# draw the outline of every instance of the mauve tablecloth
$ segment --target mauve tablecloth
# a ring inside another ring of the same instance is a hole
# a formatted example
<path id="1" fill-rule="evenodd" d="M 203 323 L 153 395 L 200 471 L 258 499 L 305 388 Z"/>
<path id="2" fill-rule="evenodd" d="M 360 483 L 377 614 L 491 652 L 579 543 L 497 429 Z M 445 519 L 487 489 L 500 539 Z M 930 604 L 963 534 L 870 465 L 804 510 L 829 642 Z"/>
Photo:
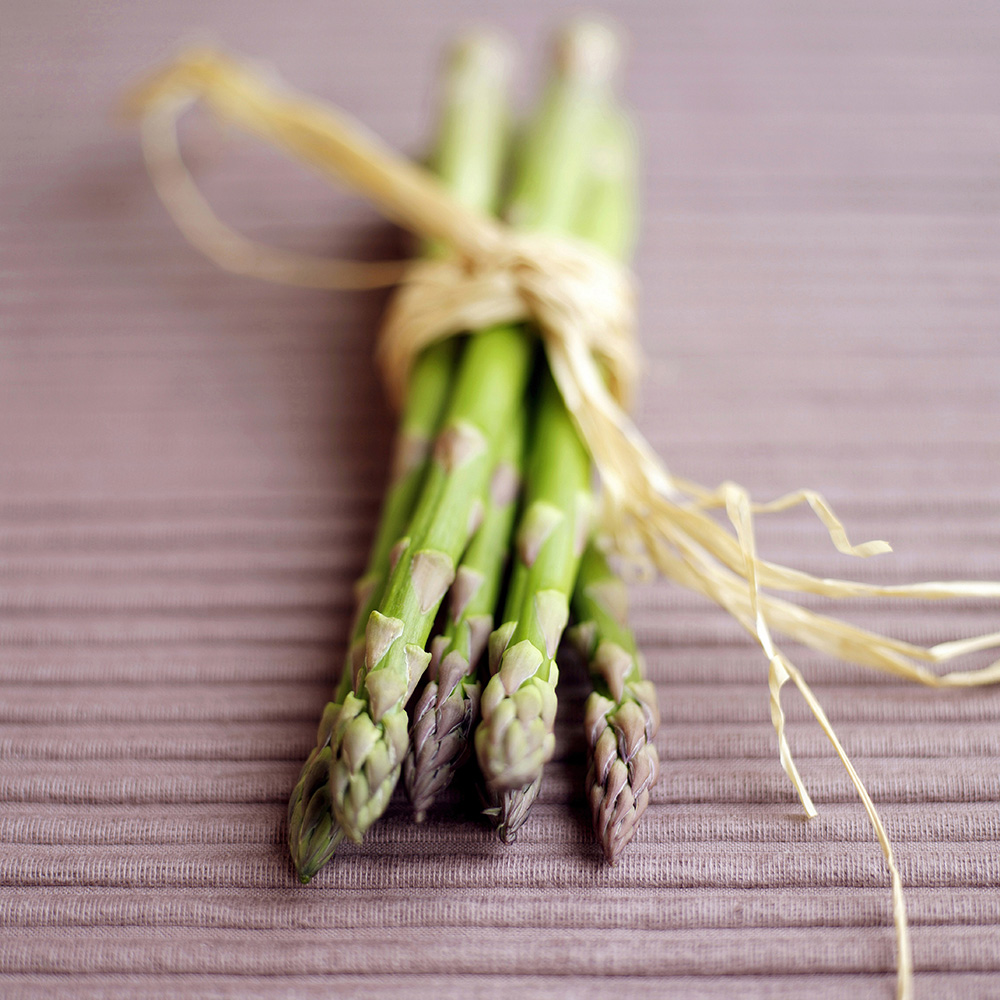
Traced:
<path id="1" fill-rule="evenodd" d="M 777 761 L 761 654 L 722 612 L 664 583 L 634 589 L 634 620 L 663 704 L 662 777 L 638 838 L 617 870 L 601 865 L 582 802 L 581 677 L 565 674 L 556 756 L 532 819 L 515 846 L 503 847 L 454 798 L 421 829 L 398 800 L 362 848 L 348 846 L 309 888 L 293 881 L 284 846 L 284 806 L 341 657 L 351 602 L 383 485 L 391 424 L 369 356 L 382 297 L 323 294 L 253 283 L 220 272 L 186 246 L 151 193 L 133 134 L 110 120 L 120 88 L 180 39 L 206 36 L 273 62 L 297 87 L 334 99 L 402 149 L 421 149 L 440 44 L 470 20 L 501 24 L 528 48 L 522 99 L 539 78 L 541 38 L 562 11 L 556 3 L 237 3 L 232 0 L 145 0 L 129 4 L 9 3 L 3 13 L 0 596 L 2 643 L 0 990 L 5 997 L 475 997 L 891 997 L 894 956 L 886 872 L 858 801 L 800 700 L 789 695 L 790 737 L 822 813 L 805 823 Z M 626 87 L 645 137 L 644 230 L 637 256 L 647 377 L 637 420 L 674 469 L 709 483 L 735 477 L 765 498 L 804 484 L 824 488 L 857 537 L 889 537 L 898 553 L 860 565 L 836 554 L 804 513 L 762 524 L 763 553 L 823 574 L 888 580 L 1000 576 L 1000 14 L 983 3 L 647 3 L 613 5 L 634 40 Z M 805 668 L 884 815 L 908 887 L 920 998 L 999 996 L 1000 688 L 940 694 L 802 653 Z M 390 255 L 397 241 L 368 210 L 245 140 L 225 146 L 197 123 L 196 168 L 221 212 L 256 237 L 350 255 Z M 998 628 L 996 604 L 918 605 L 852 601 L 853 620 L 925 643 Z"/>

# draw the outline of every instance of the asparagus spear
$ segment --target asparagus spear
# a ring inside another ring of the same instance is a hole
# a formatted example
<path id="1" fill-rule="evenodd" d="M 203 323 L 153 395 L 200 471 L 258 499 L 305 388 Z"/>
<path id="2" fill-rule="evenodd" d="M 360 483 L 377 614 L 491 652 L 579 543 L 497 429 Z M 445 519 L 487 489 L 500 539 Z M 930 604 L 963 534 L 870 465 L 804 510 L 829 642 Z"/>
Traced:
<path id="1" fill-rule="evenodd" d="M 363 642 L 364 627 L 371 610 L 381 596 L 390 563 L 392 546 L 405 528 L 429 464 L 430 442 L 439 425 L 448 397 L 449 382 L 457 353 L 457 341 L 449 340 L 429 347 L 418 359 L 415 365 L 395 444 L 392 475 L 366 571 L 355 587 L 358 607 L 350 650 L 356 650 L 358 641 Z M 310 753 L 290 798 L 288 812 L 290 850 L 301 879 L 306 882 L 328 861 L 344 835 L 332 818 L 328 779 L 330 752 L 328 744 L 320 735 L 317 747 Z M 332 705 L 339 703 L 350 689 L 351 671 L 349 652 Z"/>
<path id="2" fill-rule="evenodd" d="M 382 595 L 392 558 L 392 548 L 405 529 L 414 508 L 429 467 L 432 442 L 438 430 L 446 408 L 459 345 L 455 339 L 449 339 L 430 346 L 419 357 L 415 363 L 395 442 L 390 481 L 366 570 L 355 586 L 357 607 L 352 633 L 352 648 L 363 636 L 367 619 Z"/>
<path id="3" fill-rule="evenodd" d="M 493 813 L 502 839 L 512 839 L 527 813 L 523 797 L 537 795 L 537 786 L 529 791 L 553 753 L 558 669 L 554 656 L 569 614 L 569 599 L 583 546 L 590 530 L 590 457 L 578 436 L 550 374 L 545 369 L 526 474 L 525 507 L 517 533 L 516 556 L 503 623 L 490 637 L 490 677 L 481 699 L 482 720 L 476 732 L 475 745 L 486 787 L 497 811 Z"/>
<path id="4" fill-rule="evenodd" d="M 595 689 L 585 705 L 585 726 L 589 762 L 586 785 L 595 828 L 609 863 L 615 864 L 632 837 L 637 824 L 648 803 L 650 789 L 657 777 L 659 762 L 653 739 L 660 720 L 655 687 L 643 678 L 641 658 L 627 623 L 627 591 L 593 540 L 583 554 L 571 604 L 577 622 L 570 634 L 587 661 Z M 623 255 L 631 240 L 631 226 L 635 216 L 634 193 L 635 148 L 627 122 L 621 115 L 611 115 L 608 120 L 592 180 L 593 191 L 588 203 L 592 224 L 604 229 L 607 240 Z"/>
<path id="5" fill-rule="evenodd" d="M 384 810 L 398 778 L 408 742 L 404 705 L 431 658 L 424 646 L 440 602 L 454 579 L 456 563 L 474 531 L 474 512 L 484 501 L 502 430 L 520 408 L 532 363 L 534 342 L 519 328 L 502 327 L 476 335 L 466 349 L 444 427 L 435 446 L 434 460 L 406 538 L 397 543 L 399 556 L 379 609 L 372 613 L 367 626 L 364 664 L 359 664 L 352 691 L 329 721 L 331 750 L 330 783 L 334 816 L 348 836 L 358 841 Z M 566 188 L 579 190 L 587 145 L 579 141 L 603 104 L 614 59 L 609 57 L 606 32 L 593 25 L 577 25 L 565 37 L 557 80 L 543 114 L 544 130 L 535 129 L 523 157 L 514 200 L 516 218 L 539 229 L 565 229 L 567 205 Z"/>
<path id="6" fill-rule="evenodd" d="M 481 699 L 482 720 L 474 739 L 490 805 L 487 809 L 503 840 L 513 840 L 539 790 L 542 770 L 554 752 L 554 724 L 558 670 L 554 656 L 568 617 L 569 600 L 583 548 L 590 529 L 590 461 L 550 376 L 543 388 L 528 467 L 524 513 L 518 535 L 518 553 L 505 612 L 505 622 L 490 639 L 490 677 Z M 609 112 L 609 101 L 591 133 L 593 155 L 574 227 L 578 235 L 591 240 L 612 255 L 624 256 L 630 243 L 634 211 L 633 151 L 629 126 L 622 116 Z"/>
<path id="7" fill-rule="evenodd" d="M 333 754 L 330 744 L 331 725 L 352 689 L 359 657 L 363 657 L 365 630 L 369 617 L 384 595 L 396 543 L 405 532 L 431 464 L 430 446 L 445 414 L 459 343 L 451 339 L 430 347 L 416 360 L 396 442 L 392 477 L 367 568 L 356 588 L 358 608 L 347 660 L 334 700 L 326 706 L 318 731 L 317 744 L 305 764 L 289 803 L 289 846 L 301 879 L 307 882 L 330 858 L 345 835 L 333 814 L 328 775 Z M 505 47 L 494 38 L 474 36 L 455 47 L 445 80 L 445 106 L 434 159 L 437 171 L 459 199 L 483 208 L 491 208 L 497 196 L 504 150 L 502 121 L 507 117 L 504 102 L 507 57 Z M 434 255 L 444 251 L 431 245 L 426 251 Z"/>
<path id="8" fill-rule="evenodd" d="M 432 640 L 429 679 L 411 712 L 410 745 L 402 773 L 417 823 L 422 821 L 437 796 L 449 785 L 455 772 L 468 754 L 472 725 L 477 721 L 481 688 L 476 671 L 494 625 L 494 611 L 507 558 L 515 514 L 524 442 L 524 413 L 519 411 L 513 424 L 504 436 L 498 461 L 492 476 L 484 519 L 463 558 L 449 596 L 448 618 L 443 633 Z"/>
<path id="9" fill-rule="evenodd" d="M 592 541 L 584 552 L 571 604 L 577 622 L 568 634 L 588 663 L 594 687 L 585 704 L 585 731 L 588 749 L 587 797 L 591 807 L 594 827 L 609 863 L 615 864 L 635 833 L 636 826 L 648 804 L 650 789 L 658 777 L 659 760 L 653 741 L 660 719 L 655 687 L 643 677 L 642 665 L 633 634 L 627 624 L 627 593 L 623 582 L 612 570 L 602 552 Z"/>

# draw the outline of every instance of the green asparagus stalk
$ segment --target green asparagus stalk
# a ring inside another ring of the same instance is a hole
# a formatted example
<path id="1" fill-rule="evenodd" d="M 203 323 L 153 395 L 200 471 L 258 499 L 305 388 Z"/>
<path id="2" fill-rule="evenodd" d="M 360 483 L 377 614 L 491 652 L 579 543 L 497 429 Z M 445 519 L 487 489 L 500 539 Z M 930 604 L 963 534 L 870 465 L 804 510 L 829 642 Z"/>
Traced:
<path id="1" fill-rule="evenodd" d="M 432 640 L 428 680 L 411 712 L 410 745 L 403 771 L 405 785 L 417 822 L 421 822 L 439 794 L 449 785 L 455 772 L 469 753 L 472 726 L 477 721 L 481 688 L 477 669 L 494 626 L 494 614 L 511 538 L 520 483 L 525 428 L 523 412 L 519 412 L 502 440 L 499 458 L 492 475 L 484 518 L 462 559 L 449 595 L 448 617 L 443 633 Z"/>
<path id="2" fill-rule="evenodd" d="M 407 536 L 396 546 L 399 555 L 379 609 L 372 613 L 367 626 L 365 658 L 339 711 L 329 719 L 331 747 L 330 782 L 334 816 L 348 837 L 358 841 L 384 810 L 397 781 L 408 746 L 405 703 L 431 658 L 424 648 L 438 607 L 454 579 L 457 563 L 476 526 L 475 512 L 483 507 L 502 432 L 521 407 L 532 365 L 534 342 L 521 328 L 503 327 L 477 334 L 466 349 L 444 426 L 436 443 L 431 468 Z M 561 147 L 538 139 L 537 129 L 522 161 L 515 197 L 518 218 L 539 229 L 564 229 L 564 185 L 580 188 L 588 145 L 579 141 L 604 100 L 613 63 L 604 32 L 585 24 L 567 33 L 557 84 L 545 116 L 547 128 L 560 137 Z"/>
<path id="3" fill-rule="evenodd" d="M 366 571 L 355 586 L 357 605 L 354 632 L 333 704 L 339 703 L 351 687 L 351 660 L 364 636 L 364 625 L 373 607 L 381 596 L 390 563 L 392 546 L 405 528 L 428 467 L 431 440 L 439 425 L 448 397 L 448 387 L 457 351 L 457 341 L 449 340 L 432 346 L 422 353 L 415 364 L 395 444 L 392 475 Z M 306 882 L 328 861 L 343 837 L 343 833 L 333 820 L 329 792 L 330 747 L 322 739 L 310 754 L 290 798 L 288 812 L 290 850 L 301 878 Z"/>
<path id="4" fill-rule="evenodd" d="M 571 636 L 588 663 L 594 687 L 585 707 L 585 727 L 588 749 L 587 797 L 591 806 L 594 826 L 609 863 L 615 864 L 632 837 L 649 800 L 649 792 L 658 775 L 659 761 L 653 741 L 660 719 L 655 687 L 643 678 L 642 661 L 627 622 L 627 591 L 593 540 L 584 552 L 571 603 L 576 622 Z M 607 241 L 623 255 L 631 240 L 635 209 L 635 150 L 628 122 L 622 115 L 611 115 L 607 123 L 592 178 L 593 191 L 588 201 L 591 225 L 603 230 Z"/>
<path id="5" fill-rule="evenodd" d="M 349 837 L 358 841 L 383 812 L 398 778 L 408 746 L 405 704 L 432 658 L 424 648 L 440 603 L 454 581 L 457 562 L 478 525 L 495 459 L 498 415 L 500 427 L 512 419 L 523 391 L 532 351 L 530 341 L 517 329 L 495 329 L 478 335 L 468 347 L 444 429 L 438 436 L 428 479 L 408 534 L 397 545 L 398 558 L 379 609 L 373 612 L 366 627 L 364 658 L 354 677 L 354 685 L 331 724 L 331 746 L 335 749 L 330 768 L 334 815 Z"/>
<path id="6" fill-rule="evenodd" d="M 418 358 L 414 366 L 396 438 L 389 485 L 366 570 L 355 586 L 356 611 L 352 633 L 352 649 L 363 636 L 368 617 L 381 598 L 391 564 L 393 546 L 405 530 L 429 468 L 432 442 L 438 430 L 448 402 L 450 385 L 458 356 L 459 341 L 449 339 L 430 346 Z"/>
<path id="7" fill-rule="evenodd" d="M 592 541 L 584 553 L 572 599 L 572 609 L 577 622 L 567 634 L 587 661 L 594 687 L 585 704 L 585 730 L 588 751 L 587 796 L 592 812 L 593 824 L 609 863 L 615 864 L 634 835 L 639 820 L 648 805 L 650 789 L 658 777 L 659 760 L 653 740 L 659 724 L 659 711 L 655 687 L 643 677 L 642 661 L 627 621 L 627 593 L 623 581 L 614 573 L 600 549 Z"/>
<path id="8" fill-rule="evenodd" d="M 574 427 L 548 370 L 542 373 L 542 387 L 526 474 L 525 507 L 517 532 L 516 556 L 503 623 L 490 637 L 490 678 L 481 697 L 482 720 L 475 735 L 476 752 L 488 792 L 499 812 L 493 812 L 502 839 L 512 839 L 526 816 L 525 794 L 533 798 L 542 769 L 553 753 L 558 669 L 554 657 L 569 615 L 569 600 L 583 547 L 591 529 L 590 458 Z"/>
<path id="9" fill-rule="evenodd" d="M 481 697 L 482 720 L 474 740 L 490 803 L 486 812 L 492 818 L 502 839 L 512 841 L 539 792 L 542 770 L 553 754 L 558 668 L 554 656 L 568 617 L 569 601 L 583 548 L 590 530 L 590 460 L 550 376 L 543 387 L 528 466 L 524 514 L 518 532 L 518 552 L 505 611 L 505 622 L 490 639 L 490 678 Z M 630 244 L 634 214 L 633 154 L 630 131 L 624 117 L 609 112 L 609 100 L 591 132 L 593 154 L 573 229 L 614 256 L 624 256 Z"/>
<path id="10" fill-rule="evenodd" d="M 326 706 L 317 737 L 317 745 L 307 760 L 289 802 L 289 838 L 291 853 L 301 879 L 307 882 L 332 856 L 345 833 L 333 815 L 329 781 L 333 752 L 329 742 L 333 721 L 351 690 L 365 649 L 365 627 L 384 594 L 396 546 L 412 516 L 431 463 L 430 448 L 445 412 L 459 348 L 454 339 L 430 346 L 415 362 L 397 436 L 392 475 L 366 571 L 356 586 L 357 610 L 348 656 L 334 700 Z M 487 210 L 495 204 L 504 153 L 505 90 L 507 63 L 506 47 L 493 38 L 472 36 L 454 48 L 445 81 L 445 104 L 433 166 L 459 199 Z M 442 253 L 443 249 L 429 245 L 428 254 Z"/>

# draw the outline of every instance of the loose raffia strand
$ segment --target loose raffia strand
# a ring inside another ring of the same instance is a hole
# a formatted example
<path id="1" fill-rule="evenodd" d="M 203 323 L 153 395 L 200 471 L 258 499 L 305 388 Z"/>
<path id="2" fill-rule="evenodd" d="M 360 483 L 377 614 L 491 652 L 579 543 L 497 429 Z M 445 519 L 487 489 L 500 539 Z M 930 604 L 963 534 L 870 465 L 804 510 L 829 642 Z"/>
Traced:
<path id="1" fill-rule="evenodd" d="M 1000 660 L 982 670 L 935 675 L 911 661 L 942 663 L 965 654 L 1000 646 L 1000 632 L 923 648 L 866 631 L 761 593 L 762 586 L 832 597 L 864 595 L 931 599 L 1000 597 L 1000 583 L 963 581 L 884 587 L 815 577 L 758 559 L 752 539 L 752 515 L 809 503 L 839 550 L 861 557 L 889 550 L 884 541 L 852 546 L 842 525 L 818 493 L 803 490 L 765 505 L 753 504 L 742 488 L 730 483 L 714 491 L 671 476 L 624 411 L 638 369 L 632 331 L 632 284 L 626 271 L 596 252 L 564 238 L 514 232 L 483 214 L 461 206 L 423 169 L 391 151 L 341 113 L 308 100 L 216 51 L 202 49 L 185 53 L 133 92 L 127 108 L 142 119 L 146 160 L 162 199 L 190 241 L 224 268 L 246 275 L 312 287 L 356 289 L 401 284 L 379 339 L 378 353 L 390 398 L 401 400 L 414 357 L 430 342 L 457 332 L 504 322 L 534 321 L 544 339 L 553 376 L 600 473 L 606 527 L 620 553 L 719 603 L 756 637 L 770 659 L 770 691 L 783 762 L 808 812 L 814 811 L 785 742 L 779 691 L 788 678 L 797 686 L 847 768 L 872 823 L 892 874 L 894 911 L 900 955 L 897 997 L 911 997 L 911 964 L 901 885 L 886 834 L 868 795 L 801 674 L 771 642 L 771 629 L 838 657 L 936 687 L 980 685 L 1000 681 Z M 384 216 L 424 238 L 439 240 L 454 250 L 453 261 L 365 263 L 327 260 L 261 246 L 237 234 L 216 219 L 183 165 L 176 139 L 176 120 L 200 98 L 223 120 L 237 124 L 366 196 Z M 737 533 L 735 538 L 706 512 L 724 506 Z M 591 57 L 600 61 L 606 41 L 595 31 Z"/>

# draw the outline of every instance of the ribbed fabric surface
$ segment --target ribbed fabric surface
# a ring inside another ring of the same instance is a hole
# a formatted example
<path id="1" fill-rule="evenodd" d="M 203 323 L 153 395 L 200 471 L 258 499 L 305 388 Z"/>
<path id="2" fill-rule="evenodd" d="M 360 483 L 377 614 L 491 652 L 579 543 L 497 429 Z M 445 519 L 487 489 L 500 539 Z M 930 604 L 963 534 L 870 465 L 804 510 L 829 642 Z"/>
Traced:
<path id="1" fill-rule="evenodd" d="M 462 26 L 492 21 L 526 48 L 516 88 L 523 107 L 541 77 L 542 38 L 565 11 L 556 3 L 265 2 L 141 0 L 126 5 L 8 4 L 0 63 L 0 802 L 0 993 L 6 998 L 490 998 L 889 999 L 895 959 L 886 868 L 846 776 L 800 699 L 788 694 L 789 738 L 821 814 L 807 823 L 777 760 L 762 654 L 723 612 L 663 582 L 633 587 L 633 620 L 663 707 L 662 775 L 637 838 L 616 869 L 603 866 L 583 801 L 582 676 L 567 665 L 561 685 L 557 751 L 531 819 L 515 845 L 502 846 L 478 820 L 471 783 L 455 789 L 421 828 L 398 797 L 362 847 L 347 845 L 308 888 L 293 879 L 285 846 L 284 807 L 342 659 L 353 596 L 384 486 L 392 426 L 369 354 L 384 296 L 326 294 L 259 284 L 221 273 L 184 244 L 150 190 L 133 132 L 112 121 L 122 87 L 181 40 L 209 38 L 272 63 L 296 86 L 339 103 L 396 146 L 419 154 L 429 132 L 440 46 Z M 764 500 L 802 485 L 824 489 L 856 539 L 887 537 L 897 553 L 862 563 L 836 554 L 810 516 L 796 511 L 760 522 L 761 554 L 821 575 L 892 581 L 1000 577 L 1000 18 L 989 3 L 668 3 L 613 4 L 633 43 L 625 87 L 644 137 L 643 231 L 637 255 L 646 374 L 637 421 L 674 471 L 709 484 L 735 478 Z M 1000 997 L 1000 688 L 936 693 L 791 647 L 877 803 L 897 850 L 911 916 L 919 999 Z M 241 137 L 226 141 L 198 116 L 185 126 L 195 172 L 222 215 L 259 239 L 357 258 L 397 255 L 398 238 L 365 207 Z M 925 604 L 847 601 L 840 610 L 857 623 L 925 644 L 1000 628 L 996 603 Z"/>

